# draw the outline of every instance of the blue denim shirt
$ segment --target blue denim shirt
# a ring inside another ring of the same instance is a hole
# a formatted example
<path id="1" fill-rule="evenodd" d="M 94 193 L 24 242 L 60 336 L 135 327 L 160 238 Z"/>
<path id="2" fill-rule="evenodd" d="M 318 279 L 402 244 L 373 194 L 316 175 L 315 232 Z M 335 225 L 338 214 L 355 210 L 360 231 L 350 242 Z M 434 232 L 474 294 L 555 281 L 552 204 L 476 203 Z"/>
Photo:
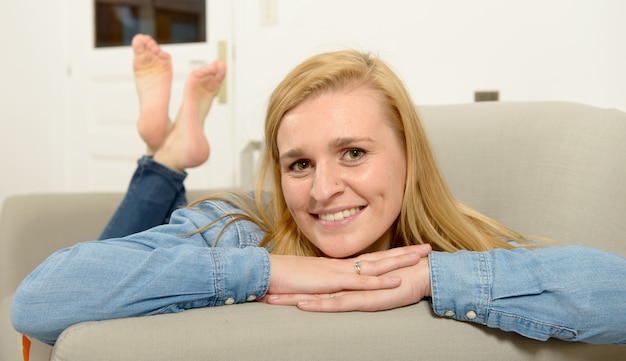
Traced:
<path id="1" fill-rule="evenodd" d="M 64 329 L 79 322 L 176 312 L 191 308 L 218 306 L 251 301 L 266 295 L 270 280 L 270 264 L 268 251 L 258 246 L 264 234 L 250 222 L 240 221 L 227 228 L 214 248 L 212 243 L 229 219 L 220 220 L 206 230 L 188 237 L 181 236 L 192 232 L 227 213 L 242 212 L 226 202 L 203 202 L 198 209 L 181 209 L 174 212 L 168 224 L 122 238 L 81 243 L 54 253 L 29 275 L 18 288 L 13 300 L 11 319 L 16 330 L 52 345 Z M 603 251 L 580 247 L 548 247 L 535 250 L 519 249 L 482 252 L 431 253 L 432 306 L 437 315 L 486 325 L 541 340 L 554 337 L 570 341 L 583 341 L 593 343 L 626 343 L 626 259 Z"/>

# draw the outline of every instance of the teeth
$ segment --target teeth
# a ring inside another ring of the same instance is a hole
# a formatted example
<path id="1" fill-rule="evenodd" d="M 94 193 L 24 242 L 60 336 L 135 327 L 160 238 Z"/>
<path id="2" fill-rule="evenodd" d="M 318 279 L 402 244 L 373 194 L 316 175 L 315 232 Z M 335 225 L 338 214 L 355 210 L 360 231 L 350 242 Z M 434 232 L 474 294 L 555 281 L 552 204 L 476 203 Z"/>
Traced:
<path id="1" fill-rule="evenodd" d="M 359 208 L 353 208 L 338 212 L 334 213 L 324 214 L 320 214 L 318 215 L 319 219 L 326 221 L 338 221 L 355 214 L 361 210 L 360 206 Z"/>

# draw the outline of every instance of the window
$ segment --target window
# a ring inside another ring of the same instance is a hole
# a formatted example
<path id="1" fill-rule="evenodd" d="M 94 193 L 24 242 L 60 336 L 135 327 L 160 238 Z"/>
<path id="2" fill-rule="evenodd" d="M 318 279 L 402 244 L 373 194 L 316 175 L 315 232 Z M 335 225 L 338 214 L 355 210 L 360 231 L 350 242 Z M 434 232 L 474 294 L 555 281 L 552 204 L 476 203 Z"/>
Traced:
<path id="1" fill-rule="evenodd" d="M 159 44 L 175 43 L 206 42 L 206 0 L 95 0 L 95 47 L 104 47 L 129 45 L 134 35 L 138 33 L 150 34 Z"/>

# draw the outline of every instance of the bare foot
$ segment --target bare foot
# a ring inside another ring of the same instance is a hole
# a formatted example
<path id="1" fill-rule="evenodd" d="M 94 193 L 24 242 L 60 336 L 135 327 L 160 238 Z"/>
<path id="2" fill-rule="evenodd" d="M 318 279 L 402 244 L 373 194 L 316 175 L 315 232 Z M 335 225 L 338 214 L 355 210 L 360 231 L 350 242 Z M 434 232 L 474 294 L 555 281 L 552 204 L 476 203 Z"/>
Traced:
<path id="1" fill-rule="evenodd" d="M 162 50 L 149 35 L 137 34 L 132 41 L 132 46 L 134 53 L 133 67 L 140 108 L 140 114 L 137 126 L 139 134 L 148 147 L 147 152 L 151 156 L 164 142 L 171 126 L 168 113 L 172 78 L 172 68 L 170 55 Z"/>
<path id="2" fill-rule="evenodd" d="M 182 104 L 170 133 L 163 144 L 154 155 L 154 160 L 176 170 L 181 171 L 201 165 L 208 159 L 210 151 L 209 145 L 204 132 L 204 122 L 210 110 L 213 101 L 219 90 L 226 73 L 225 64 L 219 61 L 213 61 L 208 67 L 193 71 L 186 80 Z"/>

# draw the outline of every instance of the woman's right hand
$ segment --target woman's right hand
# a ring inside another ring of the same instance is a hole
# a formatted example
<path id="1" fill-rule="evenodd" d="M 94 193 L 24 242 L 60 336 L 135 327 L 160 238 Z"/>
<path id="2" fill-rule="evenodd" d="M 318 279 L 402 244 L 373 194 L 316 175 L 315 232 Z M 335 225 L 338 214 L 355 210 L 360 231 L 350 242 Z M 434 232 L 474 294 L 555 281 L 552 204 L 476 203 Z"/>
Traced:
<path id="1" fill-rule="evenodd" d="M 266 297 L 279 294 L 311 294 L 330 293 L 348 290 L 373 290 L 394 288 L 399 286 L 401 282 L 400 278 L 395 277 L 383 276 L 384 274 L 398 269 L 416 265 L 422 257 L 426 257 L 431 251 L 430 244 L 399 247 L 388 250 L 365 254 L 349 259 L 335 259 L 320 257 L 309 257 L 278 255 L 270 254 L 271 270 L 270 285 Z M 357 273 L 356 261 L 360 263 L 360 274 Z"/>

